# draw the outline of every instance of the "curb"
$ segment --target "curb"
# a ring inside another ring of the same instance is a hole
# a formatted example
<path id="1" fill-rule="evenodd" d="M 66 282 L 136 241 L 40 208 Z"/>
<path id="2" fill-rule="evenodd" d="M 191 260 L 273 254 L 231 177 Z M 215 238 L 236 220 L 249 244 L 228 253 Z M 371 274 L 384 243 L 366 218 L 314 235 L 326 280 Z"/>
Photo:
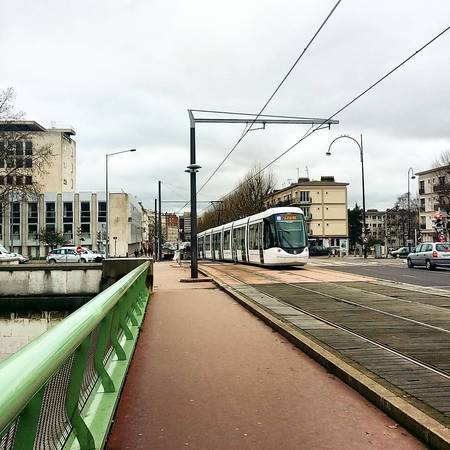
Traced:
<path id="1" fill-rule="evenodd" d="M 411 404 L 398 395 L 339 358 L 324 347 L 306 336 L 293 326 L 289 325 L 231 287 L 216 278 L 204 268 L 199 268 L 200 272 L 206 276 L 211 278 L 216 285 L 244 307 L 286 338 L 297 347 L 347 384 L 356 390 L 372 403 L 400 424 L 430 447 L 438 449 L 450 449 L 450 429 Z"/>

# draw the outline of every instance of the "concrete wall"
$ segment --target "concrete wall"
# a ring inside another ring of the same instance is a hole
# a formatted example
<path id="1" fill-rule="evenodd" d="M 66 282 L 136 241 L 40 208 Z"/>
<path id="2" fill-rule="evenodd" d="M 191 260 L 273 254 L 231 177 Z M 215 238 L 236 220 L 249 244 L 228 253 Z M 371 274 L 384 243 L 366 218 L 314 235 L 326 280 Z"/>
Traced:
<path id="1" fill-rule="evenodd" d="M 0 317 L 0 362 L 16 352 L 34 339 L 65 318 L 70 313 L 66 312 L 50 312 L 45 311 L 33 313 L 9 313 L 5 314 Z"/>
<path id="2" fill-rule="evenodd" d="M 47 266 L 16 266 L 12 268 L 4 266 L 0 266 L 0 296 L 42 296 L 65 295 L 95 295 L 100 292 L 100 287 L 102 272 L 101 266 L 79 265 L 69 266 L 51 268 Z"/>

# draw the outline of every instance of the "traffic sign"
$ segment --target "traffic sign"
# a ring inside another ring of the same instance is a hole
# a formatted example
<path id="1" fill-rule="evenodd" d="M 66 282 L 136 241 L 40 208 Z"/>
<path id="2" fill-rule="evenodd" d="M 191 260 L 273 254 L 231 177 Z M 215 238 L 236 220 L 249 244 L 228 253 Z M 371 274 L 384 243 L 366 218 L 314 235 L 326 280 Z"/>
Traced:
<path id="1" fill-rule="evenodd" d="M 81 246 L 77 246 L 76 250 L 77 254 L 81 254 L 82 250 Z"/>
<path id="2" fill-rule="evenodd" d="M 368 239 L 365 235 L 362 240 L 364 244 L 365 242 L 365 244 L 368 243 Z"/>

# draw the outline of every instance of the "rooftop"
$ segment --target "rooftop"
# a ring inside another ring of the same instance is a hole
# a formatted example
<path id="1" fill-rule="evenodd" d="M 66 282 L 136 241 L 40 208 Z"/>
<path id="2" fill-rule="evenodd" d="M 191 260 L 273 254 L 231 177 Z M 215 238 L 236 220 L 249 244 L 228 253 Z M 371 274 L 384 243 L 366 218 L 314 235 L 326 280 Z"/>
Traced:
<path id="1" fill-rule="evenodd" d="M 76 134 L 73 128 L 55 128 L 57 127 L 46 128 L 35 121 L 21 120 L 0 120 L 0 131 L 5 131 L 28 132 L 59 132 L 64 134 L 68 137 Z"/>
<path id="2" fill-rule="evenodd" d="M 450 171 L 450 163 L 449 165 L 445 165 L 437 167 L 423 171 L 415 173 L 415 175 L 424 175 L 432 173 L 437 172 L 444 170 Z"/>

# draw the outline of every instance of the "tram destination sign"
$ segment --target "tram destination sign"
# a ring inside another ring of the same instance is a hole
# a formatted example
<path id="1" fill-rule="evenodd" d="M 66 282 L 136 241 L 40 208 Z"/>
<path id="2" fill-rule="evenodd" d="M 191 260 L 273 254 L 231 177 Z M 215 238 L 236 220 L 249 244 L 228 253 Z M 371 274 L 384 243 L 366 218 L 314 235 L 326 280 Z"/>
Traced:
<path id="1" fill-rule="evenodd" d="M 282 221 L 294 221 L 298 220 L 298 218 L 297 214 L 287 214 L 283 215 L 277 215 L 277 220 Z"/>

